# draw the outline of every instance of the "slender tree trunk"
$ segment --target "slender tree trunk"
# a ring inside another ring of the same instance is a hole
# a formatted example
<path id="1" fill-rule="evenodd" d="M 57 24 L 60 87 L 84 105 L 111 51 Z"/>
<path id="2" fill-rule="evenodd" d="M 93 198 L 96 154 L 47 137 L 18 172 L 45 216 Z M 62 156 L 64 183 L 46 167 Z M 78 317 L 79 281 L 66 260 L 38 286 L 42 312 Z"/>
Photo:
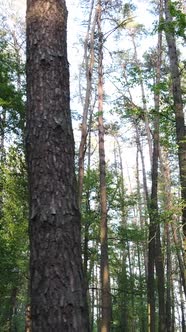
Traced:
<path id="1" fill-rule="evenodd" d="M 165 332 L 166 330 L 165 302 L 165 289 L 164 270 L 163 257 L 161 245 L 160 221 L 159 216 L 158 209 L 158 205 L 157 186 L 156 188 L 156 194 L 155 191 L 151 198 L 154 209 L 155 207 L 154 213 L 156 220 L 155 248 L 155 260 L 157 279 L 158 294 L 159 308 L 159 332 Z M 158 91 L 154 97 L 156 114 L 157 114 L 154 126 L 154 167 L 156 167 L 156 170 L 152 170 L 152 175 L 154 174 L 155 179 L 153 180 L 158 184 L 158 169 L 159 147 L 159 114 L 158 116 L 160 105 L 160 96 Z M 160 83 L 161 73 L 162 51 L 162 32 L 159 32 L 158 35 L 157 59 L 156 74 L 156 79 L 155 83 L 158 88 Z M 159 5 L 159 13 L 160 21 L 162 18 L 162 0 L 160 0 Z M 152 180 L 152 187 L 154 186 L 154 182 Z M 153 194 L 153 189 L 152 192 Z"/>
<path id="2" fill-rule="evenodd" d="M 143 272 L 142 268 L 143 262 L 144 259 L 145 275 L 146 283 L 148 279 L 147 269 L 148 265 L 147 260 L 147 242 L 146 240 L 142 243 L 142 247 L 143 259 L 141 263 L 140 249 L 139 242 L 138 245 L 137 249 L 138 251 L 138 260 L 139 274 L 140 280 L 141 300 L 140 298 L 141 305 L 141 309 L 142 309 L 140 313 L 141 323 L 141 332 L 146 332 L 146 313 L 144 310 L 145 307 L 144 302 L 146 303 L 147 298 L 146 300 L 144 297 L 143 292 L 143 285 L 142 278 Z M 142 214 L 142 202 L 140 190 L 140 186 L 139 167 L 139 148 L 137 144 L 136 166 L 137 164 L 137 189 L 139 205 L 139 213 L 140 225 L 141 229 L 144 229 L 145 225 L 144 220 L 144 218 Z"/>
<path id="3" fill-rule="evenodd" d="M 168 217 L 165 223 L 165 245 L 166 251 L 165 249 L 166 255 L 166 278 L 167 282 L 166 293 L 166 322 L 167 332 L 172 332 L 173 330 L 173 314 L 172 305 L 173 307 L 172 289 L 173 285 L 171 277 L 172 273 L 171 246 L 171 226 L 174 222 L 173 218 L 169 219 Z M 165 206 L 164 207 L 166 212 L 169 213 L 173 210 L 171 190 L 171 177 L 168 158 L 168 154 L 166 150 L 165 149 L 161 151 L 160 158 L 161 173 L 163 177 L 163 184 L 164 202 Z"/>
<path id="4" fill-rule="evenodd" d="M 5 154 L 5 145 L 4 147 L 5 139 L 5 132 L 6 114 L 6 110 L 2 109 L 1 111 L 0 109 L 1 114 L 0 115 L 0 219 L 3 215 L 3 189 L 4 185 L 3 180 L 3 167 L 5 160 L 6 155 Z"/>
<path id="5" fill-rule="evenodd" d="M 173 215 L 171 221 L 169 229 L 171 228 L 172 236 L 175 247 L 177 260 L 178 263 L 180 276 L 181 284 L 183 288 L 185 296 L 186 296 L 186 287 L 184 273 L 184 263 L 181 252 L 180 247 L 181 249 L 181 241 L 178 235 L 179 228 L 178 230 L 179 222 L 176 217 L 177 216 Z M 162 172 L 164 179 L 165 204 L 166 210 L 169 211 L 173 211 L 173 200 L 171 192 L 171 178 L 170 169 L 168 161 L 168 155 L 166 151 L 164 151 L 161 155 L 160 159 Z M 168 251 L 170 244 L 167 244 L 167 251 Z M 170 276 L 170 282 L 172 286 L 172 280 Z M 173 305 L 173 296 L 171 296 L 172 298 L 172 307 Z M 168 252 L 167 254 L 167 260 L 168 258 Z M 167 274 L 167 279 L 168 277 L 168 272 Z M 170 238 L 169 241 L 170 243 Z M 173 316 L 173 311 L 172 314 Z"/>
<path id="6" fill-rule="evenodd" d="M 101 23 L 102 7 L 101 0 L 98 0 L 97 8 L 98 14 L 98 18 L 97 22 L 98 28 L 98 47 L 99 51 L 98 58 L 98 110 L 99 114 L 98 119 L 99 145 L 99 156 L 100 178 L 100 192 L 101 214 L 101 225 L 100 229 L 101 247 L 101 281 L 102 301 L 101 305 L 102 309 L 101 326 L 101 332 L 109 332 L 111 325 L 111 298 L 110 287 L 109 266 L 108 255 L 107 216 L 107 204 L 106 181 L 106 171 L 105 158 L 104 135 L 103 112 L 103 94 L 104 96 L 103 87 L 103 35 L 101 27 Z"/>
<path id="7" fill-rule="evenodd" d="M 84 273 L 86 280 L 87 290 L 88 288 L 89 281 L 88 278 L 88 267 L 89 253 L 88 255 L 89 249 L 89 244 L 88 246 L 89 240 L 89 230 L 90 224 L 89 220 L 86 220 L 84 227 L 84 235 L 83 254 L 83 258 L 84 256 L 83 265 Z M 90 177 L 89 172 L 90 168 L 91 156 L 91 143 L 90 145 L 91 137 L 91 131 L 89 131 L 88 146 L 88 162 L 87 166 L 88 172 L 88 183 L 90 183 Z M 89 184 L 87 190 L 86 195 L 86 199 L 85 203 L 86 207 L 86 215 L 90 215 L 90 189 Z M 91 124 L 90 125 L 91 127 Z"/>
<path id="8" fill-rule="evenodd" d="M 89 311 L 91 316 L 91 307 L 90 309 L 91 303 L 91 295 L 88 290 L 89 290 L 90 278 L 91 273 L 92 265 L 94 262 L 91 264 L 89 252 L 89 242 L 90 238 L 89 234 L 89 230 L 91 222 L 91 218 L 90 220 L 89 217 L 84 222 L 84 229 L 83 236 L 84 234 L 83 251 L 83 267 L 85 279 L 85 287 L 87 296 L 89 299 L 88 303 L 89 305 Z M 88 175 L 88 186 L 86 194 L 86 199 L 85 203 L 86 209 L 85 216 L 90 216 L 91 212 L 90 201 L 90 180 L 90 176 L 91 158 L 91 130 L 89 130 L 88 133 L 88 159 L 87 163 Z M 91 117 L 92 112 L 91 112 L 89 121 L 89 125 L 91 128 L 92 122 L 92 115 Z M 90 331 L 92 331 L 91 326 L 91 320 L 90 323 Z M 87 263 L 90 261 L 90 264 Z"/>
<path id="9" fill-rule="evenodd" d="M 127 252 L 129 265 L 130 279 L 129 278 L 131 293 L 131 308 L 133 314 L 134 312 L 134 290 L 133 292 L 134 288 L 134 278 L 133 273 L 132 264 L 130 245 L 128 239 L 126 240 Z M 130 327 L 131 332 L 134 332 L 134 326 L 135 324 L 133 315 L 132 315 L 130 324 L 131 328 Z"/>
<path id="10" fill-rule="evenodd" d="M 180 272 L 181 280 L 185 295 L 186 297 L 186 288 L 184 272 L 184 264 L 181 253 L 180 249 L 181 245 L 181 243 L 178 237 L 177 232 L 178 232 L 177 225 L 178 223 L 175 217 L 172 223 L 171 222 L 171 227 L 173 236 L 174 244 L 175 242 L 176 251 L 178 262 Z"/>
<path id="11" fill-rule="evenodd" d="M 97 317 L 97 331 L 101 331 L 100 330 L 101 324 L 100 326 L 101 318 L 101 292 L 100 275 L 100 271 L 97 265 L 96 266 L 96 297 L 97 313 L 96 311 Z"/>
<path id="12" fill-rule="evenodd" d="M 127 227 L 126 223 L 125 204 L 125 196 L 124 179 L 124 175 L 121 148 L 118 140 L 116 136 L 115 138 L 117 145 L 119 161 L 119 173 L 118 175 L 121 180 L 120 181 L 119 192 L 120 190 L 120 195 L 121 217 L 121 226 L 126 233 L 126 227 Z M 129 320 L 128 313 L 127 309 L 128 305 L 126 294 L 123 292 L 119 295 L 121 300 L 119 308 L 120 308 L 120 321 L 121 331 L 128 331 L 129 325 Z M 121 261 L 122 266 L 121 273 L 121 277 L 118 282 L 122 290 L 126 289 L 127 275 L 126 265 L 127 257 L 127 253 L 126 244 L 124 240 L 123 242 L 123 246 L 121 256 L 122 254 Z M 117 166 L 117 158 L 115 158 L 115 163 Z"/>
<path id="13" fill-rule="evenodd" d="M 166 228 L 168 232 L 168 227 L 169 229 L 169 234 L 171 228 L 172 235 L 176 250 L 176 255 L 178 263 L 180 275 L 181 285 L 182 285 L 185 296 L 186 296 L 186 287 L 184 273 L 184 263 L 181 252 L 180 247 L 181 249 L 181 240 L 179 239 L 178 232 L 178 226 L 179 222 L 178 222 L 176 217 L 175 214 L 172 218 L 170 225 L 167 222 Z M 170 169 L 168 161 L 168 156 L 166 151 L 164 151 L 161 155 L 161 160 L 160 158 L 161 164 L 162 172 L 164 179 L 165 186 L 164 191 L 166 195 L 165 200 L 165 206 L 167 211 L 173 211 L 173 201 L 171 191 L 171 180 Z M 167 243 L 167 261 L 168 259 L 168 252 L 170 244 L 170 243 Z M 168 240 L 169 239 L 166 240 L 170 242 L 170 239 Z M 168 277 L 168 272 L 167 274 L 167 279 Z M 166 262 L 169 264 L 171 263 Z M 168 316 L 168 314 L 165 315 Z M 171 283 L 171 278 L 170 281 Z"/>
<path id="14" fill-rule="evenodd" d="M 167 27 L 165 27 L 165 31 L 168 48 L 168 52 L 170 63 L 170 70 L 172 81 L 172 89 L 174 105 L 175 116 L 176 122 L 176 133 L 178 149 L 179 165 L 180 176 L 181 190 L 181 197 L 183 202 L 182 213 L 182 218 L 184 241 L 184 262 L 186 267 L 186 133 L 184 119 L 183 105 L 181 85 L 179 68 L 178 55 L 176 46 L 175 35 L 173 29 L 173 21 L 170 12 L 170 7 L 171 1 L 167 0 L 164 0 L 165 12 L 165 20 L 167 24 Z M 172 28 L 169 27 L 172 26 Z"/>
<path id="15" fill-rule="evenodd" d="M 90 331 L 94 331 L 93 330 L 95 319 L 95 294 L 96 290 L 94 284 L 95 286 L 95 266 L 94 264 L 92 271 L 92 282 L 91 297 L 91 307 L 90 322 Z"/>
<path id="16" fill-rule="evenodd" d="M 30 283 L 31 301 L 32 332 L 60 331 L 73 332 L 78 331 L 87 332 L 89 329 L 81 255 L 80 214 L 78 209 L 74 161 L 74 144 L 69 103 L 70 99 L 69 90 L 69 68 L 67 58 L 66 31 L 67 15 L 65 0 L 27 0 L 27 132 L 26 141 L 30 198 L 30 226 L 29 230 L 30 238 L 30 273 L 31 279 Z"/>
<path id="17" fill-rule="evenodd" d="M 78 194 L 79 206 L 81 209 L 82 193 L 83 189 L 84 167 L 84 163 L 86 148 L 87 139 L 88 131 L 88 116 L 90 109 L 90 102 L 92 90 L 92 79 L 94 63 L 94 34 L 96 25 L 97 17 L 97 12 L 96 10 L 91 33 L 90 41 L 89 38 L 90 30 L 92 14 L 94 4 L 94 0 L 92 0 L 89 21 L 88 26 L 87 33 L 84 45 L 84 57 L 86 72 L 86 87 L 85 98 L 83 106 L 83 115 L 81 127 L 81 137 L 79 149 L 79 158 L 78 181 Z M 87 46 L 90 46 L 90 52 L 88 56 L 88 51 L 89 47 Z"/>
<path id="18" fill-rule="evenodd" d="M 171 315 L 171 301 L 172 303 L 171 294 L 171 274 L 172 270 L 171 267 L 171 257 L 170 238 L 170 227 L 169 222 L 166 222 L 165 228 L 166 236 L 166 276 L 167 285 L 166 288 L 166 322 L 167 332 L 171 332 L 171 324 L 172 320 Z M 168 209 L 167 211 L 169 211 Z"/>
<path id="19" fill-rule="evenodd" d="M 155 244 L 156 224 L 155 216 L 151 211 L 149 230 L 148 254 L 148 276 L 147 285 L 148 305 L 148 331 L 151 332 L 155 332 L 155 286 L 154 275 L 155 255 Z M 152 211 L 156 210 L 156 206 L 151 206 Z M 153 193 L 152 192 L 151 197 L 153 197 Z M 154 182 L 154 186 L 156 185 Z"/>
<path id="20" fill-rule="evenodd" d="M 10 303 L 10 308 L 9 319 L 10 325 L 9 332 L 17 332 L 16 320 L 15 317 L 16 319 L 17 307 L 16 309 L 17 303 L 17 295 L 18 291 L 17 287 L 13 287 L 11 292 Z"/>
<path id="21" fill-rule="evenodd" d="M 180 292 L 181 308 L 181 320 L 182 332 L 186 332 L 186 327 L 185 312 L 185 306 L 184 295 L 182 290 L 181 283 L 180 284 Z"/>
<path id="22" fill-rule="evenodd" d="M 141 291 L 140 298 L 141 310 L 139 314 L 140 322 L 140 331 L 142 332 L 146 332 L 146 317 L 144 309 L 145 308 L 144 303 L 143 289 L 142 276 L 141 260 L 140 251 L 140 247 L 138 242 L 137 245 L 138 261 L 139 276 L 140 280 L 140 293 Z"/>
<path id="23" fill-rule="evenodd" d="M 171 293 L 172 301 L 171 305 L 172 303 L 171 308 L 172 313 L 171 322 L 171 332 L 174 332 L 175 330 L 175 301 L 174 290 L 173 279 L 173 275 L 172 273 L 171 280 Z"/>
<path id="24" fill-rule="evenodd" d="M 154 261 L 156 268 L 157 282 L 159 307 L 159 332 L 166 332 L 165 315 L 165 307 L 164 284 L 164 272 L 162 251 L 161 247 L 160 232 L 160 222 L 158 208 L 158 169 L 159 147 L 159 93 L 156 93 L 154 97 L 155 107 L 157 116 L 154 122 L 154 137 L 153 148 L 152 171 L 152 186 L 150 206 L 149 215 L 150 219 L 149 232 L 149 256 L 148 263 L 149 267 L 148 280 L 148 302 L 150 307 L 152 306 L 153 311 L 150 309 L 151 315 L 151 319 L 150 330 L 151 332 L 155 330 L 155 304 L 151 301 L 155 301 L 153 292 L 155 291 L 154 284 L 154 277 L 152 274 L 154 269 L 153 264 L 150 260 Z M 156 66 L 156 76 L 155 85 L 158 86 L 160 82 L 161 55 L 162 43 L 162 36 L 161 31 L 158 35 L 157 63 Z M 162 5 L 160 0 L 160 20 L 162 13 Z"/>
<path id="25" fill-rule="evenodd" d="M 147 208 L 149 211 L 149 197 L 147 184 L 147 180 L 145 168 L 145 162 L 143 152 L 143 150 L 140 138 L 140 132 L 138 122 L 134 115 L 132 118 L 132 122 L 134 126 L 136 134 L 136 139 L 137 147 L 140 153 L 142 166 L 143 180 L 143 184 L 144 192 Z M 146 132 L 148 132 L 148 144 L 150 156 L 150 160 L 152 161 L 152 153 L 150 152 L 152 149 L 152 140 L 150 134 L 150 129 L 147 114 L 147 108 L 145 96 L 143 93 L 144 87 L 143 87 L 142 91 L 142 95 L 143 103 L 145 99 L 145 105 L 143 104 L 144 110 L 145 108 L 146 117 L 146 121 L 145 123 L 147 127 L 146 128 Z M 128 88 L 128 93 L 130 97 L 130 103 L 132 107 L 137 107 L 133 101 L 131 92 L 129 87 Z M 124 70 L 124 76 L 127 86 L 129 86 L 127 78 L 127 77 Z"/>
<path id="26" fill-rule="evenodd" d="M 140 139 L 140 135 L 137 123 L 134 120 L 134 125 L 136 133 L 136 139 L 137 147 L 139 151 L 141 158 L 142 168 L 143 180 L 143 184 L 144 194 L 146 202 L 147 208 L 149 211 L 149 196 L 147 184 L 147 179 L 145 166 L 145 162 L 143 152 L 142 145 Z"/>
<path id="27" fill-rule="evenodd" d="M 143 206 L 142 199 L 142 197 L 140 188 L 140 184 L 139 167 L 139 152 L 140 152 L 142 158 L 144 152 L 140 151 L 142 152 L 139 151 L 139 149 L 143 150 L 141 148 L 141 144 L 140 145 L 139 147 L 138 143 L 139 143 L 142 143 L 136 139 L 137 141 L 137 155 L 136 161 L 137 169 L 137 190 L 138 198 L 139 210 L 140 226 L 143 230 L 147 224 L 147 221 L 145 217 L 145 221 L 142 213 Z M 148 275 L 147 271 L 148 269 L 147 249 L 147 240 L 145 239 L 142 245 L 143 245 L 143 253 L 145 272 L 146 281 L 147 283 Z M 143 178 L 145 176 L 146 179 L 146 174 L 144 169 L 144 172 L 142 169 Z M 145 178 L 145 188 L 147 185 L 146 180 Z M 144 188 L 144 183 L 143 186 Z M 141 164 L 143 165 L 143 163 Z M 143 168 L 143 166 L 141 167 Z M 146 189 L 147 191 L 147 188 Z M 148 197 L 148 194 L 147 195 Z"/>
<path id="28" fill-rule="evenodd" d="M 14 51 L 15 51 L 16 60 L 17 68 L 17 88 L 20 92 L 21 88 L 21 53 L 20 55 L 21 46 L 20 46 L 16 35 L 16 31 L 12 30 L 11 32 L 10 30 L 11 35 L 12 35 Z"/>
<path id="29" fill-rule="evenodd" d="M 32 325 L 31 318 L 31 307 L 29 303 L 26 307 L 25 323 L 25 332 L 29 332 L 33 331 L 31 329 L 31 323 Z"/>
<path id="30" fill-rule="evenodd" d="M 143 80 L 141 73 L 141 67 L 140 63 L 138 59 L 137 48 L 136 46 L 134 33 L 131 33 L 131 36 L 134 49 L 134 58 L 138 66 L 140 71 L 139 76 L 141 91 L 143 108 L 144 112 L 145 130 L 146 130 L 148 146 L 149 150 L 149 155 L 151 164 L 152 166 L 152 161 L 153 147 L 151 134 L 150 129 L 149 120 L 148 115 L 146 98 L 145 94 L 145 90 Z"/>

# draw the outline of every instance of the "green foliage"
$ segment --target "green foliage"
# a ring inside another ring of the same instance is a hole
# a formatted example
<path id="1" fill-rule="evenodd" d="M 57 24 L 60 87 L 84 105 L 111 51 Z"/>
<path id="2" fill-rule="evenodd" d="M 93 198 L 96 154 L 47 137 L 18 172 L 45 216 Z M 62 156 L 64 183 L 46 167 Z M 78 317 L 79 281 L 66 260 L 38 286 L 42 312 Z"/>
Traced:
<path id="1" fill-rule="evenodd" d="M 1 262 L 0 267 L 0 331 L 23 331 L 25 320 L 25 306 L 28 299 L 28 258 L 29 254 L 28 245 L 28 205 L 27 182 L 27 175 L 24 156 L 23 141 L 23 134 L 25 123 L 25 88 L 24 84 L 25 68 L 21 55 L 15 45 L 11 42 L 10 31 L 4 26 L 0 26 L 0 37 L 0 132 L 1 148 L 3 148 L 0 155 L 0 258 Z"/>
<path id="2" fill-rule="evenodd" d="M 16 87 L 18 78 L 17 75 L 22 76 L 24 75 L 24 64 L 17 62 L 17 58 L 14 50 L 9 47 L 5 33 L 0 32 L 0 113 L 5 113 L 6 115 L 2 124 L 1 122 L 1 128 L 3 125 L 4 132 L 10 134 L 13 132 L 18 137 L 22 139 L 21 135 L 24 128 L 25 122 L 25 102 L 24 104 L 25 87 L 23 86 Z"/>
<path id="3" fill-rule="evenodd" d="M 186 26 L 186 16 L 180 8 L 180 2 L 178 1 L 170 1 L 169 3 L 169 7 L 170 13 L 173 18 L 175 18 L 174 23 L 174 30 L 176 34 L 176 35 L 186 38 L 185 32 Z"/>
<path id="4" fill-rule="evenodd" d="M 159 31 L 164 31 L 168 33 L 174 34 L 183 38 L 186 40 L 186 33 L 185 35 L 186 27 L 186 16 L 183 12 L 180 7 L 180 3 L 177 1 L 169 1 L 169 8 L 170 14 L 172 18 L 172 21 L 168 22 L 167 22 L 162 18 L 159 24 Z"/>
<path id="5" fill-rule="evenodd" d="M 131 275 L 130 268 L 131 270 L 129 256 L 131 254 L 133 246 L 138 246 L 141 253 L 142 247 L 146 239 L 146 229 L 141 228 L 136 225 L 128 223 L 133 214 L 133 209 L 138 205 L 138 198 L 136 192 L 127 195 L 126 191 L 122 186 L 122 178 L 120 174 L 120 170 L 114 165 L 111 167 L 107 167 L 106 177 L 107 189 L 108 215 L 108 247 L 110 262 L 110 271 L 112 282 L 112 309 L 113 315 L 112 328 L 116 331 L 121 331 L 124 326 L 128 326 L 130 331 L 134 322 L 140 325 L 143 316 L 146 309 L 145 290 L 146 284 L 144 275 L 140 276 L 138 273 Z M 88 264 L 87 279 L 92 287 L 96 288 L 97 282 L 93 270 L 97 264 L 99 266 L 100 255 L 99 234 L 100 213 L 99 192 L 99 174 L 98 169 L 88 169 L 85 174 L 84 183 L 82 213 L 82 230 L 83 238 L 88 230 Z"/>
<path id="6" fill-rule="evenodd" d="M 6 158 L 6 162 L 3 167 L 3 191 L 1 192 L 2 200 L 1 212 L 2 216 L 0 220 L 0 257 L 1 261 L 0 270 L 0 295 L 1 299 L 0 308 L 0 325 L 5 327 L 12 323 L 13 318 L 17 323 L 22 324 L 21 321 L 24 322 L 24 305 L 27 300 L 28 267 L 28 205 L 27 182 L 27 176 L 23 154 L 18 150 L 14 148 L 11 148 Z M 13 305 L 16 310 L 14 316 L 12 316 Z"/>

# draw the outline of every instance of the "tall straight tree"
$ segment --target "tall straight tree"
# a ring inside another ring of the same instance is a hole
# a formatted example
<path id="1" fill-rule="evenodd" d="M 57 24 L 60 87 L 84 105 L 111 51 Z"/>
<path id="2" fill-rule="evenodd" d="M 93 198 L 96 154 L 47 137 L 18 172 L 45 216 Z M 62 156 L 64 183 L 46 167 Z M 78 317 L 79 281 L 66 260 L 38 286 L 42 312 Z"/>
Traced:
<path id="1" fill-rule="evenodd" d="M 65 0 L 27 0 L 27 131 L 26 140 L 29 180 L 30 200 L 30 246 L 31 252 L 30 263 L 32 332 L 44 331 L 70 331 L 89 331 L 88 323 L 81 256 L 80 225 L 80 214 L 78 208 L 74 164 L 74 144 L 69 103 L 70 99 L 69 90 L 69 68 L 67 58 L 66 31 L 67 21 L 67 12 Z"/>
<path id="2" fill-rule="evenodd" d="M 172 92 L 174 104 L 174 108 L 176 124 L 176 135 L 178 148 L 179 166 L 180 177 L 181 191 L 181 197 L 183 201 L 182 214 L 182 219 L 184 242 L 184 260 L 186 265 L 186 134 L 183 104 L 181 84 L 179 65 L 178 53 L 176 45 L 176 42 L 173 19 L 171 15 L 171 6 L 176 6 L 170 1 L 164 0 L 165 22 L 166 22 L 165 31 L 166 38 L 168 47 L 168 52 L 170 64 L 170 70 L 172 81 Z"/>
<path id="3" fill-rule="evenodd" d="M 166 332 L 165 301 L 165 296 L 164 289 L 165 285 L 164 278 L 164 269 L 162 248 L 161 241 L 160 218 L 159 212 L 158 201 L 158 161 L 160 153 L 159 150 L 160 139 L 159 138 L 159 122 L 160 100 L 160 91 L 157 90 L 154 95 L 154 104 L 157 115 L 154 121 L 154 150 L 153 157 L 152 180 L 151 203 L 150 220 L 151 222 L 151 218 L 155 218 L 156 227 L 155 240 L 155 261 L 157 281 L 158 297 L 159 321 L 159 332 Z M 155 86 L 158 87 L 161 82 L 161 75 L 162 53 L 162 34 L 161 30 L 158 34 L 157 56 L 156 71 Z M 159 22 L 162 18 L 162 9 L 163 7 L 162 0 L 159 0 Z M 152 211 L 153 208 L 156 211 Z"/>
<path id="4" fill-rule="evenodd" d="M 159 332 L 166 332 L 165 319 L 165 310 L 164 277 L 164 273 L 163 258 L 161 244 L 160 219 L 159 209 L 158 204 L 158 170 L 159 148 L 160 143 L 159 134 L 159 122 L 160 100 L 160 91 L 157 90 L 161 82 L 160 78 L 161 78 L 162 49 L 162 34 L 161 30 L 158 34 L 157 57 L 155 65 L 156 75 L 154 79 L 154 85 L 156 89 L 154 96 L 154 107 L 156 111 L 156 117 L 154 121 L 154 133 L 153 146 L 152 169 L 152 173 L 151 177 L 152 181 L 151 193 L 151 197 L 149 209 L 149 233 L 148 256 L 148 299 L 149 325 L 149 329 L 151 332 L 155 331 L 156 322 L 155 321 L 155 287 L 154 266 L 156 267 L 157 285 L 158 292 L 159 324 L 158 328 Z M 162 19 L 162 1 L 160 0 L 159 3 L 159 21 L 163 20 Z"/>
<path id="5" fill-rule="evenodd" d="M 101 25 L 102 15 L 102 1 L 98 0 L 97 7 L 98 16 L 97 14 L 98 37 L 98 68 L 98 110 L 99 114 L 98 119 L 99 150 L 99 158 L 100 180 L 100 197 L 101 217 L 100 230 L 101 252 L 101 332 L 110 332 L 111 316 L 111 304 L 110 281 L 109 271 L 108 250 L 108 242 L 107 219 L 107 203 L 106 180 L 106 168 L 105 157 L 104 134 L 103 109 L 103 98 L 104 94 L 103 89 L 103 34 Z"/>
<path id="6" fill-rule="evenodd" d="M 79 163 L 78 176 L 78 194 L 79 208 L 81 208 L 82 199 L 83 185 L 84 171 L 85 155 L 87 142 L 88 130 L 88 118 L 90 111 L 90 106 L 92 90 L 92 77 L 94 65 L 94 36 L 97 17 L 97 11 L 96 11 L 93 19 L 92 28 L 91 27 L 91 22 L 93 14 L 92 15 L 94 4 L 94 0 L 92 0 L 91 5 L 88 24 L 87 32 L 84 43 L 84 57 L 82 66 L 85 66 L 86 74 L 86 89 L 83 107 L 82 123 L 81 128 L 81 137 L 79 149 L 79 160 L 78 165 Z"/>

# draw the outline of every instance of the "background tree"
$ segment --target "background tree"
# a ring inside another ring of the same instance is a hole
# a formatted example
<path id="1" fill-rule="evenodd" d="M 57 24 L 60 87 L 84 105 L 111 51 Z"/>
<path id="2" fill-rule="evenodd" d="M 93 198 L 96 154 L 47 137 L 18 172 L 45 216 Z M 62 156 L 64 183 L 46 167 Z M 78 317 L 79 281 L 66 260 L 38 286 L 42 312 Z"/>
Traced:
<path id="1" fill-rule="evenodd" d="M 185 135 L 186 137 L 184 115 L 181 84 L 179 65 L 178 54 L 176 44 L 175 36 L 176 30 L 183 35 L 184 27 L 186 27 L 186 22 L 185 15 L 180 12 L 177 8 L 178 4 L 176 5 L 170 1 L 164 0 L 165 12 L 165 32 L 168 48 L 168 52 L 170 64 L 170 70 L 172 82 L 172 92 L 174 104 L 174 108 L 176 123 L 176 133 L 178 148 L 179 165 L 180 173 L 181 195 L 183 201 L 182 214 L 182 219 L 184 239 L 184 245 L 185 257 L 186 255 L 186 208 L 185 204 L 186 198 L 186 166 L 185 168 L 186 160 L 186 148 Z M 178 28 L 174 23 L 173 18 L 175 15 L 178 20 Z M 182 21 L 178 19 L 181 13 Z M 185 265 L 186 263 L 186 257 L 185 259 Z"/>
<path id="2" fill-rule="evenodd" d="M 98 14 L 97 13 L 98 41 L 98 125 L 99 147 L 99 158 L 100 180 L 100 206 L 101 212 L 100 219 L 100 250 L 101 260 L 100 264 L 101 278 L 101 332 L 106 332 L 110 331 L 111 317 L 111 304 L 110 281 L 109 269 L 108 250 L 108 244 L 107 207 L 106 177 L 105 157 L 104 134 L 103 105 L 103 98 L 104 94 L 103 85 L 103 43 L 102 20 L 102 2 L 99 0 L 97 4 L 97 8 Z"/>

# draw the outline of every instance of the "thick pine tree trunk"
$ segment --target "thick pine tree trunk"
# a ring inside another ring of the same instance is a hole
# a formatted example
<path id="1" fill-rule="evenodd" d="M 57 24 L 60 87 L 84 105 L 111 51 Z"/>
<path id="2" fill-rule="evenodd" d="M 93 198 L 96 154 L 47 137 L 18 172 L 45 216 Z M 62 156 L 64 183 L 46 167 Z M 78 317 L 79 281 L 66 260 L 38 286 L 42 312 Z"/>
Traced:
<path id="1" fill-rule="evenodd" d="M 30 259 L 32 332 L 58 332 L 88 331 L 88 324 L 81 257 L 80 224 L 80 216 L 78 208 L 74 164 L 74 145 L 69 102 L 70 98 L 69 91 L 69 68 L 67 58 L 66 34 L 67 12 L 64 0 L 27 0 L 27 133 L 26 140 L 30 197 L 30 246 L 31 254 Z"/>

